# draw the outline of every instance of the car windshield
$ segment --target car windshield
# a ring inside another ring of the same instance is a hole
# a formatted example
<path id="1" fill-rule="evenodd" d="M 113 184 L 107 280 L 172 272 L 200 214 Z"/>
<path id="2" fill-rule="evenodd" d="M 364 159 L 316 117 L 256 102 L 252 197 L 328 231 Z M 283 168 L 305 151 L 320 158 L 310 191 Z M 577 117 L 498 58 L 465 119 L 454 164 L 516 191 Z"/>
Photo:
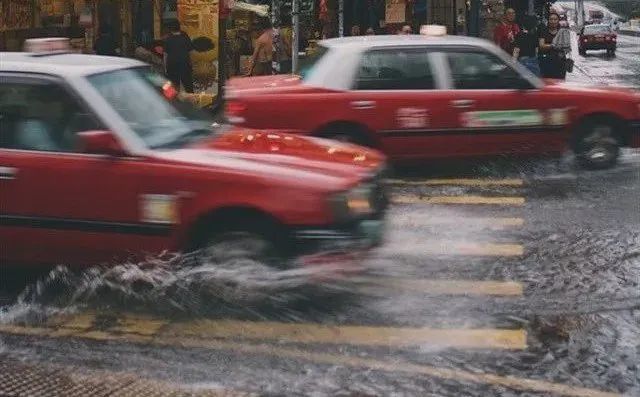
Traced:
<path id="1" fill-rule="evenodd" d="M 218 129 L 209 114 L 178 98 L 169 99 L 162 93 L 166 83 L 166 79 L 147 68 L 133 68 L 92 75 L 87 79 L 100 94 L 127 123 L 132 130 L 152 149 L 166 149 L 182 147 L 196 140 L 215 133 Z"/>
<path id="2" fill-rule="evenodd" d="M 299 74 L 302 78 L 304 80 L 308 79 L 320 61 L 328 52 L 328 48 L 323 46 L 319 46 L 316 51 L 311 54 L 305 58 L 301 59 L 299 69 Z"/>
<path id="3" fill-rule="evenodd" d="M 611 31 L 608 25 L 592 25 L 590 26 L 585 27 L 584 32 L 585 35 L 602 34 L 610 33 Z"/>

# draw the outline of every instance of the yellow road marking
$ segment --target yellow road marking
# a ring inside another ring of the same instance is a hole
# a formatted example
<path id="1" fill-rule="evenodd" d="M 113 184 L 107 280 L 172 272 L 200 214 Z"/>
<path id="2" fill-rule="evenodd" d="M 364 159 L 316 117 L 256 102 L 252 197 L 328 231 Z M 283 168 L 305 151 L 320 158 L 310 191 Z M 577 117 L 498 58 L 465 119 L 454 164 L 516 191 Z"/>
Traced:
<path id="1" fill-rule="evenodd" d="M 525 199 L 522 197 L 500 197 L 478 196 L 470 196 L 466 195 L 460 196 L 437 196 L 423 197 L 415 195 L 397 195 L 392 198 L 392 203 L 397 204 L 425 204 L 478 205 L 492 205 L 515 206 L 521 206 L 525 204 Z"/>
<path id="2" fill-rule="evenodd" d="M 166 328 L 163 334 L 181 336 L 205 338 L 234 338 L 265 341 L 269 340 L 281 342 L 395 347 L 422 346 L 445 348 L 490 349 L 509 349 L 514 350 L 526 348 L 526 330 L 469 329 L 444 329 L 355 326 L 333 326 L 314 324 L 239 321 L 231 320 L 202 320 L 188 323 L 173 323 Z"/>
<path id="3" fill-rule="evenodd" d="M 456 280 L 436 280 L 416 279 L 389 277 L 381 277 L 379 278 L 369 277 L 355 280 L 364 284 L 361 286 L 367 289 L 371 287 L 372 291 L 376 291 L 380 288 L 384 289 L 387 288 L 409 292 L 422 292 L 430 294 L 449 295 L 476 295 L 481 296 L 485 295 L 502 296 L 520 296 L 524 293 L 522 283 L 514 282 L 484 281 Z"/>
<path id="4" fill-rule="evenodd" d="M 424 328 L 326 325 L 311 323 L 287 323 L 260 321 L 216 320 L 202 320 L 169 323 L 163 320 L 150 321 L 147 317 L 140 319 L 126 314 L 120 315 L 118 323 L 110 327 L 105 326 L 96 331 L 90 322 L 87 327 L 87 314 L 81 314 L 82 320 L 78 321 L 73 316 L 58 322 L 58 330 L 65 332 L 102 332 L 135 334 L 145 336 L 169 336 L 184 337 L 239 339 L 296 343 L 331 344 L 367 346 L 403 347 L 412 346 L 423 346 L 443 348 L 494 349 L 507 349 L 514 350 L 526 348 L 526 330 L 471 329 L 442 329 Z"/>
<path id="5" fill-rule="evenodd" d="M 470 382 L 500 387 L 506 387 L 514 390 L 534 392 L 576 397 L 621 397 L 621 394 L 614 393 L 593 389 L 549 382 L 509 376 L 503 376 L 479 372 L 472 372 L 396 361 L 371 359 L 327 353 L 321 353 L 300 349 L 214 340 L 204 340 L 195 338 L 187 339 L 172 337 L 156 337 L 145 335 L 118 335 L 101 332 L 94 332 L 88 333 L 76 332 L 74 337 L 100 341 L 119 341 L 160 346 L 177 346 L 189 348 L 199 348 L 230 351 L 246 354 L 263 355 L 311 362 L 328 365 L 339 365 L 356 368 L 363 368 L 393 373 L 402 373 L 416 375 L 421 375 L 462 382 Z M 69 336 L 69 331 L 63 334 L 46 328 L 31 328 L 7 325 L 0 325 L 0 333 L 20 335 L 42 336 L 55 338 Z"/>
<path id="6" fill-rule="evenodd" d="M 421 217 L 416 217 L 415 214 L 407 215 L 406 217 L 401 214 L 393 214 L 389 220 L 390 224 L 407 227 L 442 225 L 459 225 L 460 227 L 469 226 L 473 226 L 490 228 L 511 227 L 518 227 L 524 225 L 524 219 L 515 217 L 495 217 L 479 218 L 459 217 L 455 216 L 449 217 L 431 217 L 427 216 Z"/>
<path id="7" fill-rule="evenodd" d="M 469 186 L 509 186 L 516 187 L 524 185 L 524 181 L 518 178 L 508 179 L 483 179 L 461 178 L 454 178 L 452 179 L 438 179 L 416 180 L 409 180 L 391 179 L 386 182 L 396 185 L 417 186 L 441 186 L 446 185 Z"/>
<path id="8" fill-rule="evenodd" d="M 396 254 L 414 255 L 418 254 L 423 255 L 425 254 L 435 256 L 476 256 L 499 257 L 507 257 L 522 256 L 524 252 L 524 248 L 522 244 L 481 243 L 459 243 L 447 241 L 428 241 L 423 241 L 409 242 L 405 241 L 391 242 L 384 248 L 385 252 Z"/>

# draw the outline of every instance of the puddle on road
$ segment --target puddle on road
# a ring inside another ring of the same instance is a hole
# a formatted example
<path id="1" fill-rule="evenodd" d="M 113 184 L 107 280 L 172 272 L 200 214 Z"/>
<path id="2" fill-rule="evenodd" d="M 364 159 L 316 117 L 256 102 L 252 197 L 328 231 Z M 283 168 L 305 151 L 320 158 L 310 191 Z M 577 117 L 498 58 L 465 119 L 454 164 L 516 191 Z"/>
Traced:
<path id="1" fill-rule="evenodd" d="M 54 314 L 70 313 L 88 309 L 116 312 L 125 311 L 175 317 L 222 317 L 229 316 L 247 319 L 294 321 L 298 319 L 297 313 L 304 307 L 309 310 L 317 310 L 347 296 L 349 289 L 348 279 L 338 275 L 342 272 L 353 271 L 351 264 L 330 263 L 314 266 L 301 266 L 286 270 L 279 270 L 250 259 L 235 259 L 218 262 L 214 260 L 202 261 L 194 255 L 166 255 L 139 263 L 126 263 L 113 266 L 93 267 L 83 271 L 74 271 L 62 266 L 56 268 L 35 283 L 28 286 L 16 299 L 14 304 L 0 309 L 0 323 L 40 324 Z"/>

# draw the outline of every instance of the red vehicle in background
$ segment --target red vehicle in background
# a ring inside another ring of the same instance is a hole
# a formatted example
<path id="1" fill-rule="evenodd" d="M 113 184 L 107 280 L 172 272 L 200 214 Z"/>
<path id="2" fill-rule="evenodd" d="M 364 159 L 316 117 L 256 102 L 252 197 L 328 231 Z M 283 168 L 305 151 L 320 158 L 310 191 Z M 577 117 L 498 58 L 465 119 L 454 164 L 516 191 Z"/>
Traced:
<path id="1" fill-rule="evenodd" d="M 640 94 L 621 88 L 578 86 L 563 82 L 539 79 L 494 45 L 484 40 L 458 36 L 413 35 L 340 38 L 321 42 L 318 52 L 302 66 L 300 76 L 275 76 L 232 79 L 227 86 L 227 117 L 232 123 L 253 128 L 278 128 L 305 135 L 325 137 L 352 142 L 380 149 L 396 162 L 439 158 L 506 155 L 528 155 L 562 153 L 569 148 L 576 153 L 581 163 L 590 168 L 606 168 L 616 163 L 620 148 L 624 146 L 640 147 Z"/>
<path id="2" fill-rule="evenodd" d="M 289 263 L 288 259 L 313 254 L 314 264 L 319 262 L 317 253 L 336 248 L 361 251 L 380 242 L 386 201 L 381 182 L 386 160 L 378 151 L 323 139 L 288 135 L 276 130 L 263 131 L 213 124 L 209 116 L 176 98 L 175 90 L 143 63 L 123 58 L 88 56 L 57 51 L 50 53 L 0 53 L 0 247 L 0 265 L 56 265 L 84 266 L 136 258 L 165 251 L 180 252 L 203 250 L 267 260 L 278 258 L 274 265 Z"/>
<path id="3" fill-rule="evenodd" d="M 583 28 L 579 34 L 578 44 L 580 55 L 585 56 L 588 50 L 607 50 L 607 55 L 611 56 L 615 55 L 617 44 L 617 36 L 610 26 L 605 24 L 599 24 L 595 25 L 588 25 Z"/>

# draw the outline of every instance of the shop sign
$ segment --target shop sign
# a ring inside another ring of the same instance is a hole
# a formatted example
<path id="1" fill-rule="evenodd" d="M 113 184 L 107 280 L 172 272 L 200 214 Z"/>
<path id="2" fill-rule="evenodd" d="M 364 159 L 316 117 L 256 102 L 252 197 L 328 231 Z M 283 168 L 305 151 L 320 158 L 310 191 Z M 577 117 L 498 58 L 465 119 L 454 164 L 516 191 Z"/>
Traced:
<path id="1" fill-rule="evenodd" d="M 400 23 L 404 23 L 407 19 L 407 12 L 406 14 L 407 7 L 406 0 L 387 0 L 386 4 L 385 13 L 385 21 L 387 24 Z"/>
<path id="2" fill-rule="evenodd" d="M 219 39 L 218 35 L 219 9 L 218 0 L 177 0 L 177 13 L 181 28 L 188 34 L 192 41 L 195 50 L 191 53 L 195 93 L 193 97 L 199 106 L 209 106 L 218 93 L 218 49 Z"/>

